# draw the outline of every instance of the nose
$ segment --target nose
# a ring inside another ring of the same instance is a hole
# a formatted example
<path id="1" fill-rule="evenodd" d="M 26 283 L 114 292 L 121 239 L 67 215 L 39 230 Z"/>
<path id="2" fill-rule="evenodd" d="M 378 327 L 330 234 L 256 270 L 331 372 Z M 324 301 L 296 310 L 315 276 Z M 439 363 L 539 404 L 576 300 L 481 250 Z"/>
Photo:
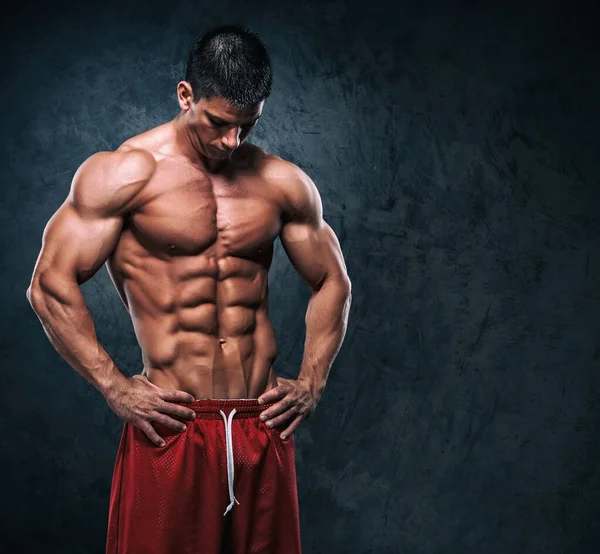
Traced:
<path id="1" fill-rule="evenodd" d="M 228 150 L 232 150 L 236 149 L 239 145 L 239 141 L 240 127 L 234 127 L 226 133 L 223 137 L 223 147 Z"/>

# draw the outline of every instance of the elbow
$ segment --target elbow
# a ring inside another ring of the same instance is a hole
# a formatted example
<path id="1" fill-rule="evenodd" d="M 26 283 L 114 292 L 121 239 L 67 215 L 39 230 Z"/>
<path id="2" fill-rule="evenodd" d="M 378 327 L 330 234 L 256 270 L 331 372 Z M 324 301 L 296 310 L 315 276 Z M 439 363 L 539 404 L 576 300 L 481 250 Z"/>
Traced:
<path id="1" fill-rule="evenodd" d="M 37 283 L 37 280 L 35 274 L 34 274 L 29 285 L 26 290 L 26 297 L 29 303 L 32 304 L 33 300 L 33 290 Z"/>
<path id="2" fill-rule="evenodd" d="M 38 282 L 34 279 L 26 291 L 26 297 L 33 310 L 37 311 L 38 306 L 42 303 L 42 293 L 41 288 Z"/>
<path id="3" fill-rule="evenodd" d="M 347 299 L 351 299 L 352 295 L 352 284 L 350 279 L 347 274 L 341 274 L 338 279 L 339 285 L 344 295 Z"/>
<path id="4" fill-rule="evenodd" d="M 344 282 L 346 289 L 348 297 L 351 298 L 352 296 L 352 284 L 350 279 L 348 275 L 346 275 L 345 278 Z"/>
<path id="5" fill-rule="evenodd" d="M 40 274 L 36 273 L 33 277 L 29 286 L 26 292 L 26 297 L 29 303 L 35 312 L 38 313 L 42 310 L 46 303 L 46 293 L 49 292 L 45 290 L 45 285 L 44 278 Z"/>
<path id="6" fill-rule="evenodd" d="M 347 274 L 327 274 L 319 281 L 311 285 L 312 293 L 314 295 L 324 290 L 328 290 L 328 294 L 334 293 L 337 298 L 343 298 L 349 302 L 352 296 L 351 294 L 352 284 Z"/>
<path id="7" fill-rule="evenodd" d="M 72 305 L 76 300 L 73 296 L 73 291 L 79 288 L 75 278 L 67 277 L 63 274 L 53 271 L 44 271 L 35 273 L 25 295 L 33 309 L 40 317 L 48 313 L 49 306 L 55 303 L 65 306 Z"/>
<path id="8" fill-rule="evenodd" d="M 349 308 L 352 302 L 352 285 L 350 280 L 347 276 L 345 284 L 346 304 L 347 304 Z"/>
<path id="9" fill-rule="evenodd" d="M 348 301 L 352 298 L 352 284 L 347 274 L 341 274 L 343 275 L 332 276 L 329 278 L 332 285 L 333 285 L 339 290 L 338 294 L 343 297 Z"/>

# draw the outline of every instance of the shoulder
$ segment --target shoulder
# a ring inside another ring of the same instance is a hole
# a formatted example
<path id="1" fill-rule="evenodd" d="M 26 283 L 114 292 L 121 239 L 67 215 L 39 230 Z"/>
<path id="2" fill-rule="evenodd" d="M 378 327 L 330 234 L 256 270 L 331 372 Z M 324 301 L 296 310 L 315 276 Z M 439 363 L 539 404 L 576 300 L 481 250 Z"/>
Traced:
<path id="1" fill-rule="evenodd" d="M 102 178 L 106 186 L 126 184 L 146 178 L 154 172 L 156 162 L 153 156 L 146 150 L 123 145 L 114 151 L 103 151 L 97 152 L 86 159 L 77 170 L 75 176 L 86 180 L 90 178 Z"/>
<path id="2" fill-rule="evenodd" d="M 319 192 L 315 184 L 305 171 L 293 163 L 285 160 L 275 155 L 269 154 L 263 163 L 261 171 L 262 178 L 278 191 L 282 202 L 282 209 L 285 216 L 290 219 L 303 220 L 317 220 L 322 218 L 322 204 Z"/>
<path id="3" fill-rule="evenodd" d="M 87 158 L 78 168 L 73 178 L 70 193 L 71 200 L 77 207 L 118 213 L 126 210 L 136 195 L 152 176 L 156 167 L 156 162 L 152 154 L 143 149 L 133 147 L 125 143 L 114 151 L 100 151 Z"/>

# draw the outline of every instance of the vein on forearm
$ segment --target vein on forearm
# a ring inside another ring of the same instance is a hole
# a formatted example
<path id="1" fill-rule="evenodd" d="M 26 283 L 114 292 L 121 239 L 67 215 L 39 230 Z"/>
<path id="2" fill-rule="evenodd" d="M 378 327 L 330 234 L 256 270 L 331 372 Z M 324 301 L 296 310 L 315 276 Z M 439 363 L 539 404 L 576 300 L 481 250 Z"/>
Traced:
<path id="1" fill-rule="evenodd" d="M 98 342 L 94 324 L 82 293 L 76 282 L 71 283 L 59 277 L 46 275 L 41 277 L 32 292 L 32 305 L 51 343 L 58 353 L 79 373 L 99 390 L 114 372 L 114 363 L 106 351 Z"/>
<path id="2" fill-rule="evenodd" d="M 299 378 L 311 381 L 319 393 L 324 388 L 330 369 L 342 345 L 347 328 L 348 316 L 351 303 L 351 292 L 347 279 L 339 276 L 329 276 L 322 283 L 319 289 L 314 291 L 309 301 L 305 319 L 306 327 L 306 334 L 303 359 Z"/>

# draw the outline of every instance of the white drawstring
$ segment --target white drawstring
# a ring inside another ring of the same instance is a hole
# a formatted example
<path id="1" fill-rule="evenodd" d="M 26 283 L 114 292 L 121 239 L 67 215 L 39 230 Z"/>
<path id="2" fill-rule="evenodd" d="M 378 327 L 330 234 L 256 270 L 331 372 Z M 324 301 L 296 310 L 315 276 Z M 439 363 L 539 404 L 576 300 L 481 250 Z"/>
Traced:
<path id="1" fill-rule="evenodd" d="M 224 517 L 233 507 L 235 501 L 239 506 L 239 503 L 235 497 L 233 489 L 234 477 L 234 462 L 233 457 L 232 434 L 232 421 L 233 417 L 236 412 L 235 408 L 230 412 L 229 419 L 221 409 L 220 412 L 225 422 L 226 436 L 227 464 L 228 472 L 228 480 L 230 503 L 225 512 Z"/>

